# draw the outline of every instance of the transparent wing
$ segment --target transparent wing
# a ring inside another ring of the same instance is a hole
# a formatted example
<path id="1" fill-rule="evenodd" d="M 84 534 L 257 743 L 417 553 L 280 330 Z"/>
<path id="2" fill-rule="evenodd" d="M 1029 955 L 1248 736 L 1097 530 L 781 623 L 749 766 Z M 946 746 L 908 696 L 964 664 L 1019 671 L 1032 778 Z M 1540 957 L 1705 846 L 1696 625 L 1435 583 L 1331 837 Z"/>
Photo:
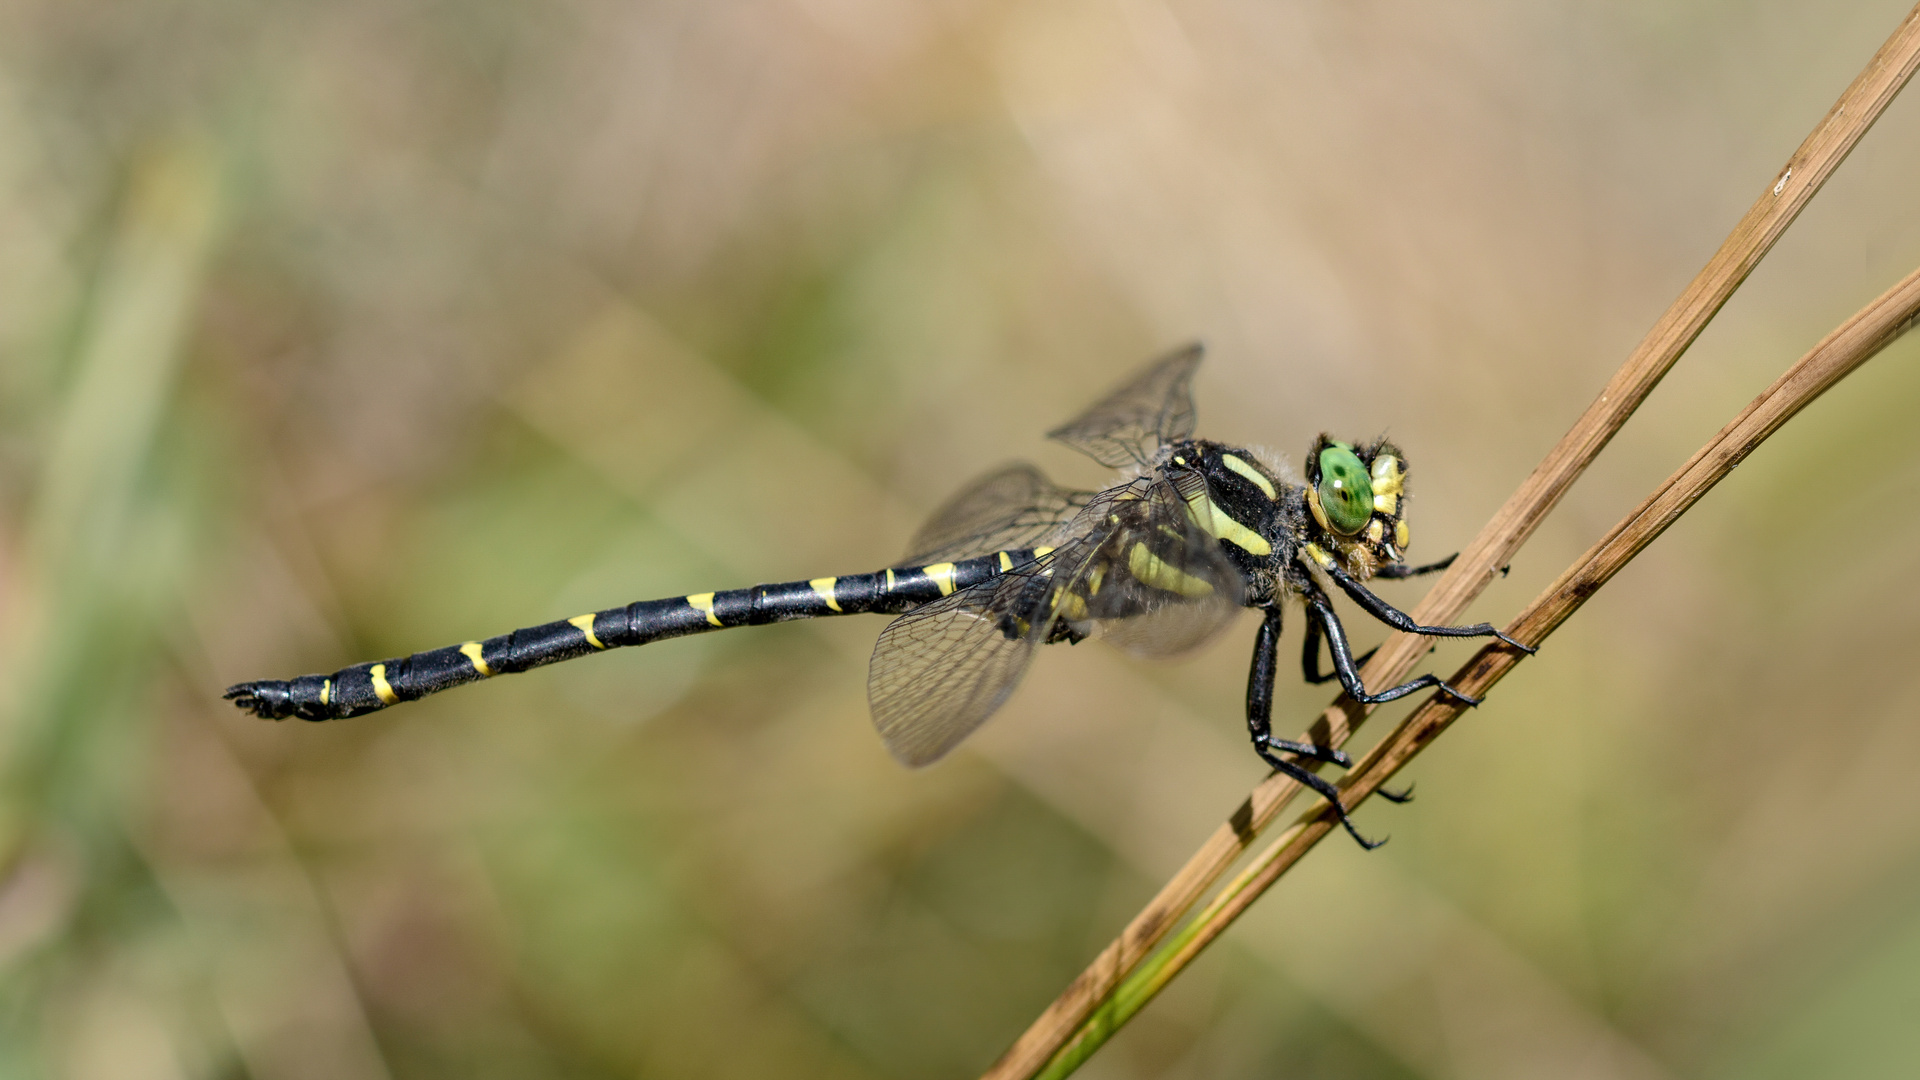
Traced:
<path id="1" fill-rule="evenodd" d="M 1060 488 L 1049 481 L 1032 465 L 1014 462 L 984 476 L 951 498 L 915 535 L 904 563 L 916 565 L 963 559 L 1000 551 L 1034 547 L 1057 535 L 1097 493 Z"/>
<path id="2" fill-rule="evenodd" d="M 953 749 L 996 711 L 1019 681 L 1039 643 L 1098 634 L 1134 654 L 1164 656 L 1194 648 L 1224 628 L 1240 608 L 1245 583 L 1172 482 L 1150 475 L 1096 494 L 1067 528 L 1068 538 L 1050 555 L 902 615 L 884 629 L 875 648 L 869 674 L 869 698 L 874 722 L 891 754 L 910 766 L 928 765 Z"/>
<path id="3" fill-rule="evenodd" d="M 1191 437 L 1196 419 L 1189 382 L 1202 357 L 1203 348 L 1197 342 L 1152 363 L 1116 391 L 1068 423 L 1047 433 L 1049 437 L 1065 443 L 1112 468 L 1149 464 L 1160 445 Z"/>
<path id="4" fill-rule="evenodd" d="M 1169 657 L 1197 648 L 1226 628 L 1242 608 L 1246 583 L 1199 516 L 1208 513 L 1209 501 L 1200 497 L 1189 503 L 1176 483 L 1204 492 L 1204 481 L 1197 473 L 1177 473 L 1172 481 L 1144 478 L 1124 487 L 1105 509 L 1106 528 L 1092 535 L 1098 543 L 1083 556 L 1069 550 L 1067 557 L 1083 560 L 1073 591 L 1083 597 L 1091 634 L 1136 656 Z"/>
<path id="5" fill-rule="evenodd" d="M 869 670 L 869 701 L 873 720 L 889 752 L 907 766 L 920 767 L 939 760 L 987 720 L 1008 696 L 1030 663 L 1035 644 L 1046 637 L 1052 626 L 1036 628 L 1022 616 L 1036 608 L 1048 589 L 1051 557 L 909 611 L 885 627 L 876 644 Z"/>

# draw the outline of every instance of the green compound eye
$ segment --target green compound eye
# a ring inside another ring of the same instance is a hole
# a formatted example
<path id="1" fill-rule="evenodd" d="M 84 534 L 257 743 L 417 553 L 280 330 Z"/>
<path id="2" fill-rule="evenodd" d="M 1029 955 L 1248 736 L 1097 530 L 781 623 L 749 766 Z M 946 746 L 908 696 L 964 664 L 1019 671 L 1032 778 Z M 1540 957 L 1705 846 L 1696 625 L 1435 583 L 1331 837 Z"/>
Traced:
<path id="1" fill-rule="evenodd" d="M 1319 456 L 1320 479 L 1316 490 L 1330 526 L 1342 535 L 1354 535 L 1364 528 L 1370 519 L 1373 508 L 1373 490 L 1367 470 L 1349 446 L 1333 443 L 1322 450 Z"/>

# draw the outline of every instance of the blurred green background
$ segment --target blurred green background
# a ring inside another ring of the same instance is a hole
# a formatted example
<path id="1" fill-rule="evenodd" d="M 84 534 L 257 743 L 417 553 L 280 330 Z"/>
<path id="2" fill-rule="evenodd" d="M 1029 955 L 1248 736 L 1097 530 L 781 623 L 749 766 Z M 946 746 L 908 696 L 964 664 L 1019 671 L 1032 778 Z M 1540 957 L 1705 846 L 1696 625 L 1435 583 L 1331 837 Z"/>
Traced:
<path id="1" fill-rule="evenodd" d="M 987 1065 L 1262 775 L 1239 716 L 1252 620 L 1189 663 L 1143 666 L 1096 646 L 1050 650 L 996 722 L 945 764 L 910 774 L 888 759 L 865 718 L 864 666 L 879 620 L 831 620 L 689 639 L 534 672 L 348 723 L 260 723 L 218 700 L 231 681 L 321 671 L 648 597 L 871 569 L 898 558 L 918 518 L 982 468 L 1028 455 L 1071 484 L 1097 484 L 1095 466 L 1039 438 L 1145 359 L 1196 336 L 1212 348 L 1197 385 L 1203 433 L 1299 455 L 1316 432 L 1394 435 L 1414 464 L 1416 559 L 1459 548 L 1566 427 L 1901 17 L 1901 3 L 1396 4 L 1259 0 L 230 3 L 0 1 L 0 1076 L 88 1078 L 963 1077 Z M 1920 1064 L 1920 712 L 1907 664 L 1920 648 L 1916 341 L 1907 341 L 1812 407 L 1635 564 L 1413 769 L 1420 801 L 1358 814 L 1386 849 L 1328 843 L 1087 1068 L 1089 1077 L 1908 1077 Z M 1821 334 L 1920 262 L 1920 104 L 1908 95 L 1886 117 L 1473 615 L 1503 621 Z M 1297 731 L 1330 696 L 1282 674 L 1279 725 Z"/>

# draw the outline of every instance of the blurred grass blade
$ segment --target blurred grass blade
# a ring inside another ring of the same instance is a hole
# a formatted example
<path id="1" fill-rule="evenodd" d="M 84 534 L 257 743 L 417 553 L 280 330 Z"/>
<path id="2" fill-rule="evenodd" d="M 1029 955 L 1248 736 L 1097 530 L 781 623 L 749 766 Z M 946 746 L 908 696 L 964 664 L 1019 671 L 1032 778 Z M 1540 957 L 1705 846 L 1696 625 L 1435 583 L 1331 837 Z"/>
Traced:
<path id="1" fill-rule="evenodd" d="M 212 150 L 196 138 L 182 137 L 159 143 L 133 163 L 118 216 L 71 347 L 72 372 L 27 522 L 22 587 L 10 602 L 4 623 L 9 661 L 0 690 L 0 774 L 9 782 L 3 796 L 19 811 L 20 787 L 38 773 L 34 748 L 62 713 L 61 702 L 86 681 L 90 645 L 134 538 L 128 534 L 138 483 L 177 374 L 182 340 L 218 218 L 219 186 Z M 0 863 L 18 840 L 20 824 L 9 820 L 10 835 L 0 836 Z"/>

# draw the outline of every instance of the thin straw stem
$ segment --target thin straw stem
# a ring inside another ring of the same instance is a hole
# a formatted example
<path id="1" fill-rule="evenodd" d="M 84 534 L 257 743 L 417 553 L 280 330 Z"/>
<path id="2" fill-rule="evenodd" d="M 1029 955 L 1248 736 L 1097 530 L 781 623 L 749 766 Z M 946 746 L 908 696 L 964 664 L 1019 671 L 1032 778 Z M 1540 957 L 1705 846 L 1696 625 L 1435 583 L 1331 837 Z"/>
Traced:
<path id="1" fill-rule="evenodd" d="M 1411 614 L 1422 624 L 1452 623 L 1491 581 L 1764 256 L 1920 66 L 1920 8 L 1914 8 L 1771 181 L 1702 270 L 1649 331 L 1590 406 L 1468 546 Z M 1299 789 L 1295 782 L 1277 774 L 1262 782 L 1128 925 L 984 1074 L 985 1080 L 1023 1080 L 1034 1075 L 1256 839 Z M 1427 647 L 1423 638 L 1398 633 L 1388 639 L 1362 673 L 1368 685 L 1390 685 L 1403 679 Z M 1343 696 L 1320 715 L 1305 737 L 1323 745 L 1342 746 L 1371 710 Z"/>
<path id="2" fill-rule="evenodd" d="M 1920 315 L 1920 272 L 1919 268 L 1835 330 L 1775 382 L 1541 594 L 1505 630 L 1527 644 L 1538 644 L 1790 418 L 1905 332 Z M 1323 800 L 1280 835 L 1158 954 L 1125 980 L 1040 1074 L 1046 1080 L 1063 1079 L 1146 1004 L 1338 823 Z M 1450 698 L 1437 695 L 1429 699 L 1359 762 L 1341 785 L 1342 801 L 1351 808 L 1366 798 L 1444 731 L 1465 709 Z M 1448 681 L 1470 695 L 1485 695 L 1525 654 L 1497 646 L 1482 649 Z"/>

